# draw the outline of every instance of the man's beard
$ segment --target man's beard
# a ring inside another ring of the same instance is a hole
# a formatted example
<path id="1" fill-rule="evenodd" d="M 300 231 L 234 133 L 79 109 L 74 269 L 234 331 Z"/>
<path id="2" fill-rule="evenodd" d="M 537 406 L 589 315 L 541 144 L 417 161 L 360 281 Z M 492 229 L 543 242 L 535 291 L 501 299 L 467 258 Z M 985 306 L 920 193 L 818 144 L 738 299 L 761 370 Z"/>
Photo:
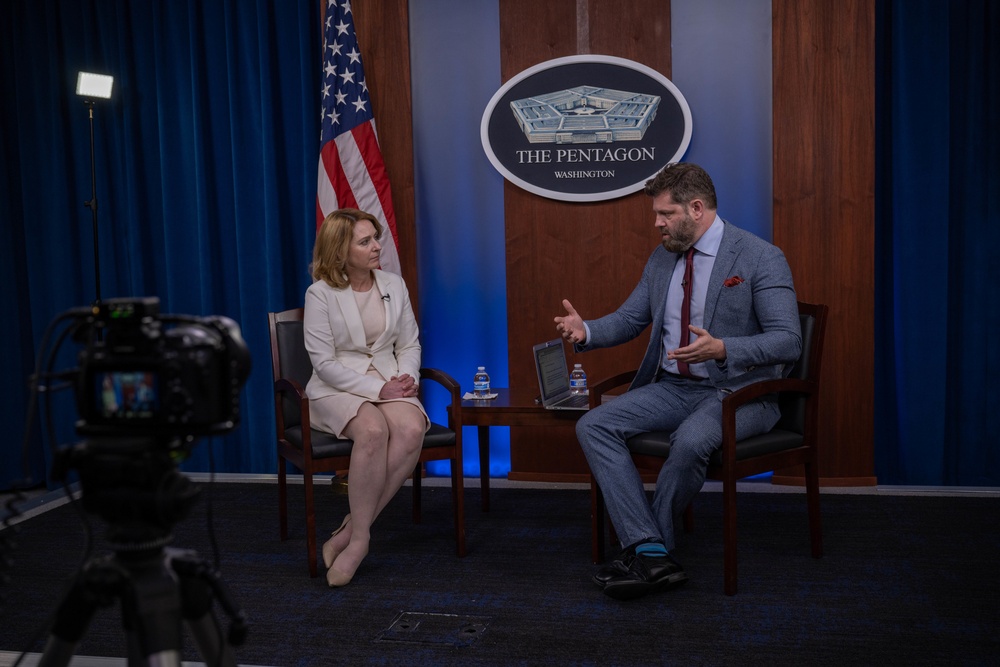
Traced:
<path id="1" fill-rule="evenodd" d="M 662 243 L 665 249 L 671 252 L 678 253 L 685 253 L 693 244 L 695 239 L 696 223 L 688 214 L 684 219 L 680 221 L 674 233 L 663 239 Z"/>

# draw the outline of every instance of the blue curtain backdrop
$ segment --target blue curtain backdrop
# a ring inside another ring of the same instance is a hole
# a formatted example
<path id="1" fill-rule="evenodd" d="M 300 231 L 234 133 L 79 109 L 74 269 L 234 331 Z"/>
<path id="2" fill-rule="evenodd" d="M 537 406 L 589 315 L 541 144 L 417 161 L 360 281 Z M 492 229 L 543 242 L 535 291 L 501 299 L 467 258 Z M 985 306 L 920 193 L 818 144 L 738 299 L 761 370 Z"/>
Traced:
<path id="1" fill-rule="evenodd" d="M 90 197 L 89 132 L 85 106 L 73 93 L 77 70 L 108 72 L 116 76 L 114 99 L 95 108 L 102 297 L 158 295 L 166 312 L 227 315 L 241 323 L 255 364 L 243 396 L 244 418 L 238 432 L 197 445 L 185 470 L 208 470 L 209 451 L 222 472 L 273 473 L 273 424 L 265 312 L 299 304 L 308 281 L 305 269 L 312 248 L 318 131 L 319 13 L 315 0 L 134 0 L 9 0 L 0 6 L 0 217 L 0 304 L 7 317 L 0 331 L 0 404 L 8 436 L 0 446 L 0 489 L 21 476 L 20 434 L 27 405 L 26 386 L 45 325 L 59 312 L 94 301 L 92 217 L 82 203 Z M 998 245 L 998 124 L 998 3 L 984 0 L 878 0 L 878 118 L 876 380 L 876 472 L 882 484 L 1000 484 L 996 377 L 999 299 L 992 297 L 991 252 Z M 480 112 L 499 83 L 498 3 L 455 0 L 411 0 L 415 160 L 425 363 L 443 367 L 465 383 L 478 363 L 487 363 L 498 382 L 506 381 L 506 299 L 503 286 L 502 182 L 482 155 L 477 132 Z M 721 170 L 730 162 L 714 155 L 739 141 L 732 176 L 721 176 L 729 214 L 767 238 L 770 184 L 743 181 L 768 125 L 756 114 L 744 136 L 718 144 L 727 127 L 713 129 L 713 112 L 726 108 L 743 78 L 726 79 L 727 96 L 702 95 L 717 63 L 699 75 L 686 34 L 674 40 L 674 80 L 690 89 L 697 122 L 689 158 Z M 699 17 L 730 1 L 674 0 L 674 30 L 713 30 L 712 43 L 728 44 L 718 22 Z M 71 396 L 65 391 L 56 396 L 58 442 L 74 440 Z M 36 424 L 27 467 L 40 480 L 48 467 Z M 478 287 L 476 272 L 482 265 L 490 275 L 488 289 Z M 504 475 L 506 452 L 500 451 L 490 472 Z M 73 345 L 67 344 L 59 367 L 73 364 Z M 732 61 L 724 48 L 716 50 L 719 63 Z M 759 35 L 748 42 L 755 51 L 763 48 Z"/>
<path id="2" fill-rule="evenodd" d="M 25 388 L 45 325 L 60 311 L 94 302 L 95 290 L 91 212 L 82 205 L 91 192 L 89 129 L 85 106 L 74 90 L 78 70 L 114 74 L 113 99 L 95 104 L 96 173 L 102 298 L 158 295 L 164 313 L 229 316 L 241 324 L 254 364 L 243 398 L 243 421 L 235 433 L 199 443 L 183 469 L 208 470 L 210 452 L 221 471 L 274 472 L 273 421 L 266 312 L 299 304 L 308 282 L 306 268 L 314 237 L 316 165 L 318 141 L 320 18 L 317 2 L 162 0 L 123 2 L 111 0 L 7 0 L 0 11 L 0 52 L 3 61 L 2 130 L 0 137 L 0 205 L 3 211 L 0 302 L 6 315 L 0 338 L 3 383 L 0 396 L 7 436 L 2 445 L 2 485 L 21 476 L 20 435 L 27 403 Z M 74 442 L 72 397 L 67 390 L 57 397 L 55 417 L 58 443 Z M 36 429 L 30 471 L 36 480 L 45 476 Z M 73 363 L 75 349 L 68 343 L 60 368 Z"/>
<path id="3" fill-rule="evenodd" d="M 883 484 L 994 486 L 1000 484 L 1000 395 L 996 380 L 1000 371 L 1000 299 L 995 295 L 993 271 L 1000 239 L 1000 3 L 992 0 L 880 0 L 878 7 L 877 239 L 876 390 L 876 473 Z"/>

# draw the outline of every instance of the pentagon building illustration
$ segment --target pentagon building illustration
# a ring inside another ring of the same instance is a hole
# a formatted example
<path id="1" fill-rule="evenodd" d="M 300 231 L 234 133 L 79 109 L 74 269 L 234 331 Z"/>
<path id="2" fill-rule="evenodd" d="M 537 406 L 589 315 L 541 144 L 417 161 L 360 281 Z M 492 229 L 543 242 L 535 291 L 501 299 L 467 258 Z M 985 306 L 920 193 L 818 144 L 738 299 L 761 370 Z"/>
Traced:
<path id="1" fill-rule="evenodd" d="M 517 100 L 510 103 L 514 116 L 530 143 L 605 143 L 640 140 L 654 119 L 660 100 L 659 96 L 588 86 L 578 87 Z"/>

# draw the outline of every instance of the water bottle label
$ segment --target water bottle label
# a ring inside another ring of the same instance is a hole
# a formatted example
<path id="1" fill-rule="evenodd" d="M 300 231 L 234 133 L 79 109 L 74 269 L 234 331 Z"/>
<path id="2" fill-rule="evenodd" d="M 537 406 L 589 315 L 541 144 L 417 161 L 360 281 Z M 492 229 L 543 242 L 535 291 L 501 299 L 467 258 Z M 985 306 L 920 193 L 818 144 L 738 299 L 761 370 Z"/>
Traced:
<path id="1" fill-rule="evenodd" d="M 570 386 L 575 389 L 579 389 L 586 388 L 587 384 L 585 379 L 571 379 Z"/>

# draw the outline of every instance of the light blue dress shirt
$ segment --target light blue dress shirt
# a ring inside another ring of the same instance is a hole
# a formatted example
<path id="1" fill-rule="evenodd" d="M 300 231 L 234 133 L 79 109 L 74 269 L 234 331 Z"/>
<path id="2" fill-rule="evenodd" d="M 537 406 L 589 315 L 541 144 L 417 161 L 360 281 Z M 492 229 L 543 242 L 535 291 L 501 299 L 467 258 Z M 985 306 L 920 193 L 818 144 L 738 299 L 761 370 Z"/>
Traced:
<path id="1" fill-rule="evenodd" d="M 690 322 L 694 326 L 703 327 L 705 307 L 708 285 L 721 242 L 724 228 L 721 218 L 716 215 L 711 225 L 694 245 L 693 269 Z M 681 321 L 681 313 L 684 291 L 683 282 L 685 263 L 681 254 L 681 259 L 676 264 L 670 280 L 665 306 L 665 314 L 662 335 L 663 344 L 661 360 L 661 368 L 670 373 L 678 374 L 677 361 L 667 358 L 667 352 L 680 347 Z M 708 378 L 708 373 L 703 362 L 688 365 L 690 375 L 701 378 Z M 691 333 L 689 343 L 695 341 L 695 336 Z"/>
<path id="2" fill-rule="evenodd" d="M 690 316 L 690 323 L 703 329 L 705 304 L 708 290 L 708 285 L 721 242 L 724 228 L 722 220 L 717 214 L 711 225 L 694 245 L 696 251 L 693 258 L 692 298 Z M 667 352 L 680 347 L 681 312 L 684 290 L 682 285 L 685 267 L 682 254 L 672 273 L 666 299 L 664 323 L 661 335 L 663 343 L 661 359 L 661 366 L 666 372 L 678 374 L 677 362 L 667 358 Z M 708 378 L 704 362 L 688 365 L 690 374 L 698 378 Z M 584 321 L 585 337 L 584 344 L 590 341 L 590 328 Z M 695 340 L 693 334 L 689 340 L 689 344 Z"/>

